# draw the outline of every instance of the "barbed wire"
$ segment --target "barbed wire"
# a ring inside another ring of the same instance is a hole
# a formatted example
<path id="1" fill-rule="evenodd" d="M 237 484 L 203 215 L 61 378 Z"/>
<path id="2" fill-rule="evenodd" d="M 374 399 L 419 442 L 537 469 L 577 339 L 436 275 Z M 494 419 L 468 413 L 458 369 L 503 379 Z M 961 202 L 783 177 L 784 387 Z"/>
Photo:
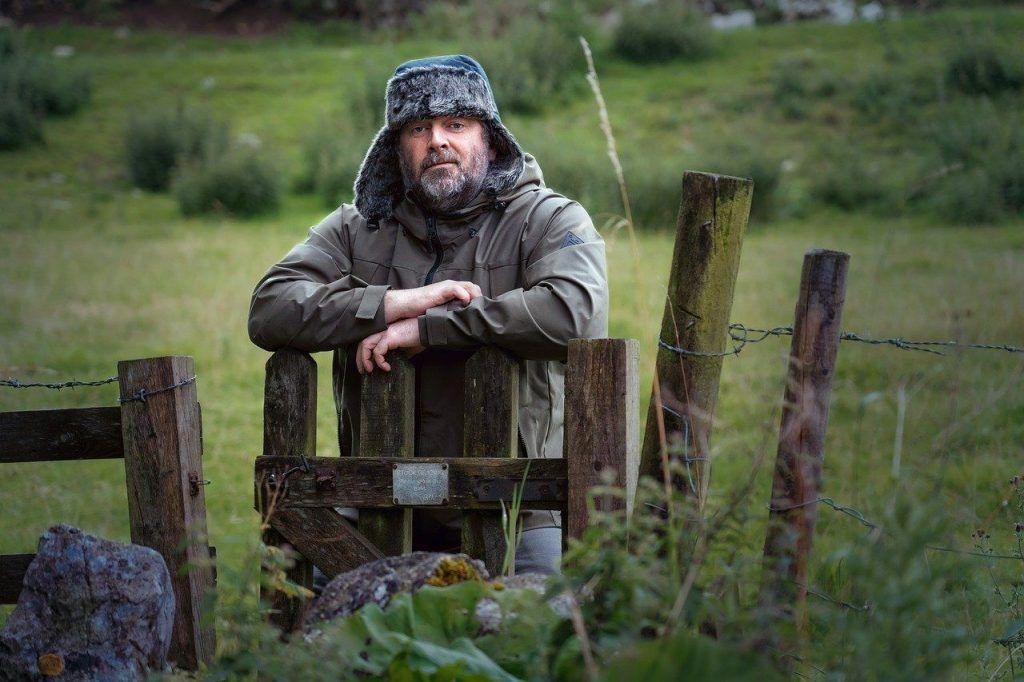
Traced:
<path id="1" fill-rule="evenodd" d="M 99 386 L 109 384 L 118 381 L 119 377 L 114 376 L 105 379 L 90 381 L 86 381 L 72 380 L 56 383 L 22 382 L 14 378 L 0 379 L 0 386 L 15 388 L 45 388 L 59 390 L 66 388 L 71 388 L 81 386 Z"/>
<path id="2" fill-rule="evenodd" d="M 118 375 L 104 379 L 91 381 L 72 380 L 61 382 L 50 383 L 34 382 L 23 382 L 14 378 L 0 379 L 0 386 L 15 388 L 44 388 L 58 390 L 71 387 L 84 386 L 99 386 L 109 384 L 119 380 Z M 154 395 L 173 390 L 197 382 L 197 374 L 193 376 L 168 386 L 150 390 L 143 388 L 131 395 L 118 397 L 118 402 L 122 404 L 132 402 L 146 402 L 148 398 Z"/>
<path id="3" fill-rule="evenodd" d="M 128 397 L 120 396 L 118 399 L 119 403 L 138 402 L 146 402 L 148 397 L 157 394 L 173 390 L 196 382 L 198 376 L 194 375 L 193 376 L 171 385 L 164 387 L 152 390 L 141 389 Z"/>
<path id="4" fill-rule="evenodd" d="M 939 355 L 946 354 L 937 348 L 984 350 L 997 350 L 1012 353 L 1024 353 L 1024 348 L 1007 344 L 977 343 L 963 343 L 951 340 L 941 341 L 918 341 L 906 340 L 898 337 L 882 338 L 874 338 L 853 332 L 841 332 L 840 341 L 857 342 L 872 345 L 888 345 L 904 350 L 916 351 Z M 681 355 L 697 357 L 724 357 L 738 355 L 749 344 L 761 342 L 771 337 L 793 336 L 793 326 L 777 326 L 769 328 L 749 327 L 742 323 L 731 323 L 728 328 L 729 337 L 733 343 L 732 349 L 720 352 L 708 351 L 698 351 L 682 348 L 659 338 L 658 342 L 659 346 Z"/>
<path id="5" fill-rule="evenodd" d="M 766 508 L 771 512 L 785 512 L 820 503 L 825 505 L 856 520 L 870 529 L 877 529 L 887 533 L 881 525 L 870 520 L 861 512 L 855 508 L 839 504 L 830 498 L 824 497 L 819 497 L 815 499 L 784 507 L 774 507 L 769 504 Z M 997 554 L 990 552 L 982 552 L 928 544 L 924 547 L 930 550 L 982 558 L 993 559 L 1024 561 L 1024 556 L 1020 555 Z"/>

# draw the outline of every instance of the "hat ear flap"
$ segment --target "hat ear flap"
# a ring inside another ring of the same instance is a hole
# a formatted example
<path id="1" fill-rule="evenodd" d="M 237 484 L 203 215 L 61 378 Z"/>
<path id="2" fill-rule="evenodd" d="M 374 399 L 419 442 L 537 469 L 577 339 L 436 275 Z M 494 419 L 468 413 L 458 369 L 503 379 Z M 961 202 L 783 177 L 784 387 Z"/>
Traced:
<path id="1" fill-rule="evenodd" d="M 385 125 L 377 134 L 362 162 L 354 184 L 355 199 L 354 204 L 361 215 L 369 221 L 380 221 L 390 216 L 396 202 L 404 192 L 404 184 L 399 163 L 398 131 L 388 129 Z"/>

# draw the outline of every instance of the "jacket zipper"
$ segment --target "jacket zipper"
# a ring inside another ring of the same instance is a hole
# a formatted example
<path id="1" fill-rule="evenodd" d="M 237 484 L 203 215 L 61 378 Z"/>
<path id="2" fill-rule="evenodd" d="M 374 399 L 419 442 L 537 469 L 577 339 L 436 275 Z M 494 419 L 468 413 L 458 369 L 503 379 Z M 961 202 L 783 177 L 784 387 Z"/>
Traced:
<path id="1" fill-rule="evenodd" d="M 436 223 L 436 218 L 432 215 L 427 215 L 426 220 L 427 220 L 428 236 L 432 249 L 435 253 L 435 260 L 431 268 L 425 278 L 424 285 L 431 284 L 443 258 L 443 248 L 438 237 Z"/>

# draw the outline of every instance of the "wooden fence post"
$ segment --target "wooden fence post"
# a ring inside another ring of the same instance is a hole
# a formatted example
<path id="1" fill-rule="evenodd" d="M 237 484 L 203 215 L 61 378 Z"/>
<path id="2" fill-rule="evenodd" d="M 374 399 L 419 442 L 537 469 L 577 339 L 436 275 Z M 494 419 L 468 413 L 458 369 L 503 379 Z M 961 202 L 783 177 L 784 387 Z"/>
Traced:
<path id="1" fill-rule="evenodd" d="M 789 654 L 795 645 L 781 631 L 795 626 L 796 633 L 802 630 L 805 617 L 809 557 L 817 514 L 825 436 L 828 422 L 830 393 L 840 338 L 840 321 L 844 299 L 849 255 L 838 251 L 812 250 L 805 255 L 797 304 L 773 483 L 769 519 L 764 548 L 761 605 L 780 627 L 770 626 L 773 647 Z"/>
<path id="2" fill-rule="evenodd" d="M 604 511 L 625 508 L 630 512 L 636 485 L 639 437 L 638 365 L 639 345 L 635 339 L 574 339 L 569 342 L 565 389 L 565 435 L 564 448 L 569 482 L 566 520 L 562 520 L 566 536 L 580 538 L 589 523 L 587 499 L 591 487 L 602 484 L 602 475 L 609 470 L 613 473 L 613 484 L 626 489 L 627 497 L 623 500 L 605 498 L 596 500 L 596 508 Z"/>
<path id="3" fill-rule="evenodd" d="M 717 396 L 722 357 L 703 353 L 717 354 L 727 349 L 728 329 L 742 242 L 751 203 L 753 183 L 750 179 L 687 171 L 682 179 L 682 194 L 668 294 L 661 329 L 660 340 L 696 355 L 684 354 L 659 346 L 655 379 L 641 455 L 640 474 L 663 479 L 663 456 L 670 456 L 685 462 L 692 476 L 675 484 L 696 498 L 699 510 L 704 507 L 710 474 L 708 443 Z"/>
<path id="4" fill-rule="evenodd" d="M 519 363 L 497 347 L 485 347 L 476 351 L 465 364 L 464 429 L 463 457 L 517 457 L 518 451 Z M 491 576 L 499 575 L 506 550 L 506 545 L 499 512 L 466 512 L 463 517 L 462 548 L 467 555 L 483 560 Z"/>
<path id="5" fill-rule="evenodd" d="M 153 548 L 163 556 L 170 573 L 176 600 L 170 659 L 180 667 L 195 670 L 200 663 L 210 662 L 215 652 L 215 637 L 212 613 L 204 613 L 204 597 L 214 585 L 207 538 L 199 408 L 195 381 L 194 359 L 190 357 L 170 356 L 118 362 L 119 385 L 122 398 L 121 421 L 132 542 Z M 146 396 L 140 400 L 129 400 L 133 396 Z M 178 384 L 176 389 L 158 391 Z"/>
<path id="6" fill-rule="evenodd" d="M 376 367 L 372 373 L 362 375 L 360 410 L 360 457 L 377 457 L 411 458 L 415 455 L 415 368 L 403 354 L 397 352 L 388 354 L 387 360 L 391 367 L 390 373 Z M 358 530 L 385 555 L 392 556 L 412 552 L 412 509 L 375 510 L 361 509 L 359 515 Z"/>
<path id="7" fill-rule="evenodd" d="M 317 366 L 314 359 L 306 353 L 292 350 L 282 350 L 274 353 L 267 361 L 265 382 L 263 455 L 314 456 L 316 452 Z M 262 534 L 265 545 L 289 548 L 296 563 L 286 574 L 292 582 L 308 589 L 312 587 L 313 564 L 304 556 L 277 530 L 269 526 L 267 512 L 272 516 L 282 512 L 268 508 L 272 501 L 273 494 L 268 486 L 258 486 L 260 510 L 266 527 Z M 290 597 L 278 591 L 268 593 L 261 588 L 261 598 L 269 601 L 272 609 L 270 620 L 285 632 L 290 632 L 300 623 L 309 605 L 308 600 Z"/>

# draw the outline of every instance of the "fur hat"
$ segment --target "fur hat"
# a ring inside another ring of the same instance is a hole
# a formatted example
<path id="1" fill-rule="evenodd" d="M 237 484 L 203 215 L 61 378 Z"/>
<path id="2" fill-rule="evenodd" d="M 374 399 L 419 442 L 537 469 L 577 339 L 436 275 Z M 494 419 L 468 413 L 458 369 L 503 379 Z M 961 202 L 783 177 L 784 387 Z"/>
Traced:
<path id="1" fill-rule="evenodd" d="M 488 129 L 491 145 L 496 155 L 490 165 L 481 190 L 495 197 L 514 187 L 524 168 L 524 153 L 512 134 L 502 124 L 489 81 L 481 65 L 471 57 L 462 54 L 430 57 L 412 60 L 399 65 L 387 84 L 386 95 L 385 124 L 379 131 L 363 160 L 355 182 L 355 207 L 368 222 L 377 222 L 390 216 L 406 191 L 399 163 L 399 134 L 402 127 L 410 121 L 441 116 L 465 116 L 481 120 Z"/>

